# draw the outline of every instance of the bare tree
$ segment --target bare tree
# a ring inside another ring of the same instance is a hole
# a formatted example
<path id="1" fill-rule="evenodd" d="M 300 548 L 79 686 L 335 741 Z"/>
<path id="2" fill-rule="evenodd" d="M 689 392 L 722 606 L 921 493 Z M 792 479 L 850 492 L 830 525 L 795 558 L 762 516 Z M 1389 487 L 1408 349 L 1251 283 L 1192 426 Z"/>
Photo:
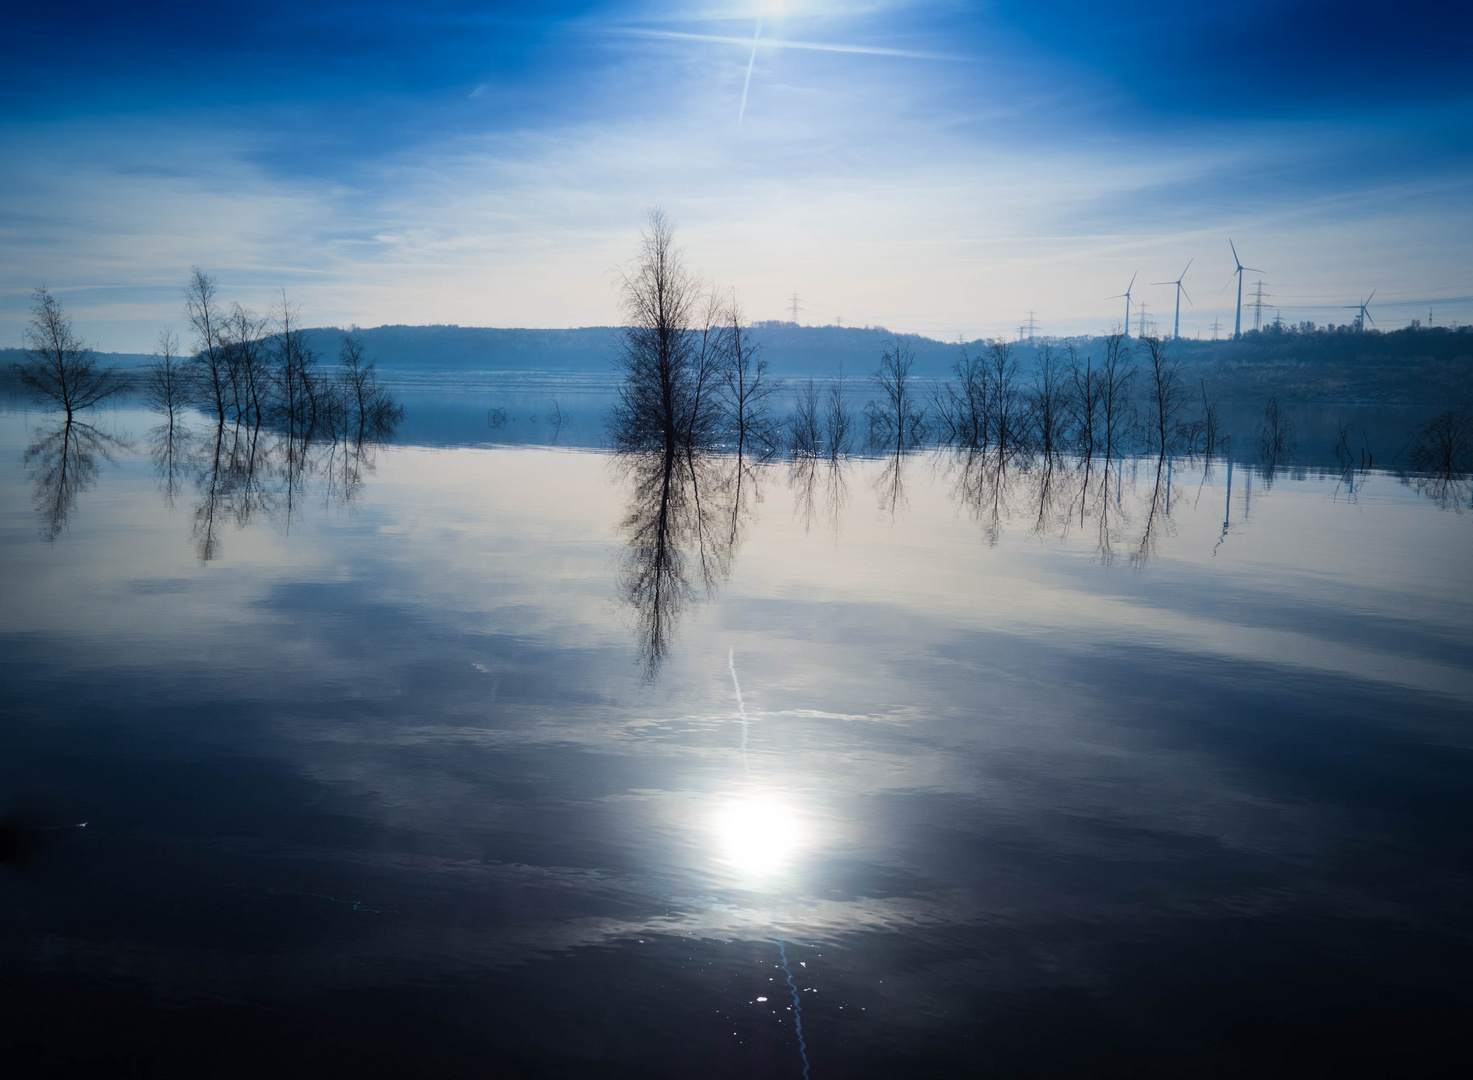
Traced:
<path id="1" fill-rule="evenodd" d="M 195 351 L 191 363 L 194 369 L 194 383 L 201 402 L 214 411 L 219 421 L 223 423 L 232 395 L 232 388 L 225 336 L 225 317 L 216 300 L 216 282 L 198 267 L 194 267 L 185 291 L 186 316 L 195 334 Z"/>
<path id="2" fill-rule="evenodd" d="M 365 347 L 359 339 L 345 334 L 340 347 L 342 428 L 344 435 L 359 443 L 381 437 L 402 419 L 404 409 L 396 403 L 386 389 L 378 383 L 375 362 L 367 358 Z"/>
<path id="3" fill-rule="evenodd" d="M 823 437 L 822 422 L 820 416 L 820 396 L 813 379 L 809 378 L 804 386 L 799 387 L 794 410 L 789 419 L 790 453 L 795 457 L 817 457 L 822 453 Z"/>
<path id="4" fill-rule="evenodd" d="M 1257 428 L 1257 440 L 1259 456 L 1266 462 L 1271 470 L 1292 454 L 1295 438 L 1293 424 L 1280 408 L 1275 397 L 1271 397 Z"/>
<path id="5" fill-rule="evenodd" d="M 986 362 L 987 372 L 986 384 L 988 409 L 988 425 L 1000 452 L 1009 453 L 1021 448 L 1026 438 L 1026 427 L 1023 404 L 1017 378 L 1017 365 L 1008 342 L 995 340 L 990 347 Z"/>
<path id="6" fill-rule="evenodd" d="M 1106 338 L 1106 353 L 1100 369 L 1100 386 L 1099 407 L 1103 439 L 1103 450 L 1107 460 L 1124 453 L 1132 422 L 1130 391 L 1135 372 L 1129 348 L 1121 334 L 1112 334 Z"/>
<path id="7" fill-rule="evenodd" d="M 754 446 L 762 457 L 769 457 L 777 446 L 776 421 L 772 412 L 771 397 L 781 389 L 781 382 L 767 377 L 768 362 L 761 356 L 760 347 L 750 338 L 739 304 L 732 298 L 725 312 L 725 349 L 723 375 L 728 436 L 735 441 L 739 457 L 744 457 Z"/>
<path id="8" fill-rule="evenodd" d="M 625 375 L 618 401 L 610 415 L 610 431 L 618 450 L 635 451 L 664 447 L 673 452 L 683 441 L 706 445 L 715 439 L 716 408 L 702 409 L 708 374 L 693 329 L 703 309 L 703 284 L 687 270 L 682 252 L 675 244 L 674 228 L 662 211 L 652 210 L 641 238 L 640 253 L 619 279 L 626 322 L 619 365 Z"/>
<path id="9" fill-rule="evenodd" d="M 837 378 L 828 388 L 826 395 L 826 414 L 825 451 L 830 460 L 836 460 L 849 452 L 852 415 L 846 402 L 844 377 L 841 364 Z"/>
<path id="10" fill-rule="evenodd" d="M 1044 344 L 1040 349 L 1032 387 L 1029 396 L 1029 405 L 1037 447 L 1050 466 L 1055 456 L 1062 452 L 1068 415 L 1068 390 L 1067 373 L 1049 344 Z"/>
<path id="11" fill-rule="evenodd" d="M 988 369 L 981 357 L 972 357 L 963 346 L 960 357 L 954 363 L 955 384 L 949 380 L 932 394 L 938 423 L 946 440 L 954 445 L 969 449 L 985 448 L 990 442 L 990 414 Z"/>
<path id="12" fill-rule="evenodd" d="M 75 333 L 71 319 L 43 285 L 33 291 L 32 316 L 24 335 L 27 359 L 16 367 L 19 379 L 31 389 L 38 403 L 53 403 L 64 410 L 69 425 L 77 411 L 90 407 L 123 390 L 123 385 L 114 368 L 100 366 L 95 353 Z"/>
<path id="13" fill-rule="evenodd" d="M 893 444 L 898 451 L 919 440 L 923 421 L 923 413 L 913 387 L 910 375 L 914 362 L 914 355 L 903 343 L 898 341 L 883 352 L 879 366 L 872 377 L 884 396 L 877 408 L 872 401 L 868 410 L 870 418 L 871 442 L 876 445 Z"/>
<path id="14" fill-rule="evenodd" d="M 318 357 L 307 344 L 298 320 L 298 309 L 289 300 L 283 288 L 279 305 L 273 314 L 274 332 L 272 340 L 274 388 L 281 418 L 290 437 L 311 429 L 316 421 L 321 392 L 315 372 Z"/>
<path id="15" fill-rule="evenodd" d="M 183 362 L 179 359 L 177 335 L 165 329 L 160 335 L 154 361 L 145 371 L 142 383 L 142 396 L 145 403 L 154 410 L 166 414 L 169 427 L 175 423 L 177 413 L 188 403 L 191 387 Z"/>
<path id="16" fill-rule="evenodd" d="M 1226 450 L 1229 442 L 1229 436 L 1222 432 L 1219 406 L 1215 400 L 1209 399 L 1205 387 L 1205 380 L 1199 380 L 1203 411 L 1202 417 L 1194 426 L 1191 449 L 1195 453 L 1199 452 L 1209 459 L 1218 453 Z"/>
<path id="17" fill-rule="evenodd" d="M 742 312 L 734 298 L 726 311 L 726 364 L 722 374 L 726 384 L 726 415 L 729 431 L 737 443 L 737 456 L 742 457 L 755 445 L 761 457 L 769 457 L 778 442 L 772 410 L 772 395 L 782 389 L 782 383 L 767 376 L 767 362 L 742 321 Z"/>
<path id="18" fill-rule="evenodd" d="M 1465 406 L 1459 409 L 1448 410 L 1415 429 L 1411 461 L 1414 470 L 1443 476 L 1473 470 L 1473 410 Z"/>
<path id="19" fill-rule="evenodd" d="M 1101 390 L 1101 380 L 1091 357 L 1085 357 L 1082 364 L 1075 346 L 1071 344 L 1068 348 L 1068 374 L 1071 391 L 1068 397 L 1068 406 L 1077 450 L 1087 463 L 1091 460 L 1095 451 L 1096 432 L 1099 421 Z"/>
<path id="20" fill-rule="evenodd" d="M 1169 354 L 1167 343 L 1153 334 L 1141 338 L 1147 349 L 1145 368 L 1146 398 L 1149 418 L 1146 435 L 1149 447 L 1162 457 L 1168 454 L 1181 442 L 1178 426 L 1180 416 L 1190 395 L 1181 378 L 1179 365 Z"/>
<path id="21" fill-rule="evenodd" d="M 693 447 L 708 448 L 716 442 L 721 428 L 724 408 L 720 393 L 724 381 L 730 342 L 723 304 L 714 291 L 709 291 L 697 306 L 698 320 L 691 333 L 692 343 L 686 408 L 683 422 L 682 443 L 687 450 Z"/>
<path id="22" fill-rule="evenodd" d="M 266 322 L 236 303 L 226 319 L 223 334 L 226 368 L 232 393 L 232 407 L 237 419 L 259 424 L 264 420 L 264 405 L 269 392 L 270 379 L 267 367 Z"/>

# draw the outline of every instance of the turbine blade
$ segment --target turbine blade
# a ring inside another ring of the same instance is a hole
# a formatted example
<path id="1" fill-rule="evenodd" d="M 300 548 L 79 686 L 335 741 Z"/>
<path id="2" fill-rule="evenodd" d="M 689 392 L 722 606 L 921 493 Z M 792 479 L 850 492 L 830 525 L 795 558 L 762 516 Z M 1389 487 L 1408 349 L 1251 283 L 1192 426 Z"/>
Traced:
<path id="1" fill-rule="evenodd" d="M 1189 295 L 1183 286 L 1178 281 L 1178 287 L 1183 295 L 1185 296 L 1189 304 L 1193 303 L 1192 302 Z"/>
<path id="2" fill-rule="evenodd" d="M 1235 245 L 1233 243 L 1230 238 L 1230 245 L 1236 265 L 1241 269 L 1242 264 L 1236 253 Z"/>
<path id="3" fill-rule="evenodd" d="M 1378 287 L 1373 289 L 1373 291 L 1367 299 L 1366 303 L 1369 304 L 1370 300 L 1374 297 Z"/>
<path id="4" fill-rule="evenodd" d="M 1128 295 L 1139 273 L 1137 272 L 1133 274 L 1130 284 L 1127 288 L 1126 293 L 1121 295 Z"/>
<path id="5" fill-rule="evenodd" d="M 1258 273 L 1262 273 L 1267 272 L 1260 269 L 1248 267 L 1241 267 L 1241 269 L 1245 271 Z"/>
<path id="6" fill-rule="evenodd" d="M 1179 276 L 1178 282 L 1185 277 L 1186 272 L 1189 270 L 1191 265 L 1194 260 L 1193 256 L 1189 261 L 1187 265 L 1184 269 L 1183 274 Z"/>

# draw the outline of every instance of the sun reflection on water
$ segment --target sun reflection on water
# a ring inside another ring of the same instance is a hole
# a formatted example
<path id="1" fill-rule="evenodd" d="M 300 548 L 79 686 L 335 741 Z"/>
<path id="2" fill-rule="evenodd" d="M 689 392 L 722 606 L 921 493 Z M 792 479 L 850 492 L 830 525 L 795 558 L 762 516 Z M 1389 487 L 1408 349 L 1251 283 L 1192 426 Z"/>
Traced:
<path id="1" fill-rule="evenodd" d="M 772 878 L 790 867 L 803 845 L 804 831 L 801 821 L 791 808 L 779 800 L 765 796 L 750 796 L 727 803 L 715 816 L 715 829 L 722 861 L 743 878 L 762 880 Z"/>

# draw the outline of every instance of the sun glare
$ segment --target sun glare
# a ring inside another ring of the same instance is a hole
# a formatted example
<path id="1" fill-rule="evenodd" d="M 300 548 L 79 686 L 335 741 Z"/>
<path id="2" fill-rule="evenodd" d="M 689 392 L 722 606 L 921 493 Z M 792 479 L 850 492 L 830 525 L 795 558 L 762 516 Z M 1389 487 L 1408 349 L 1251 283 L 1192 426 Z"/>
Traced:
<path id="1" fill-rule="evenodd" d="M 801 844 L 801 828 L 797 818 L 787 806 L 769 798 L 755 797 L 731 803 L 718 813 L 715 824 L 723 860 L 744 877 L 757 879 L 770 877 L 789 867 Z"/>

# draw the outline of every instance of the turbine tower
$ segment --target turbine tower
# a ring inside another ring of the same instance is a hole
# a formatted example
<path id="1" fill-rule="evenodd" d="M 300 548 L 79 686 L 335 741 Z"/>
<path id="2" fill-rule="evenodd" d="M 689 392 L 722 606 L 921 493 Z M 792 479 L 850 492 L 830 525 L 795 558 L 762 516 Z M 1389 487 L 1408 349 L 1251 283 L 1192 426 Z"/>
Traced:
<path id="1" fill-rule="evenodd" d="M 1182 281 L 1194 258 L 1189 261 L 1181 276 L 1174 281 L 1151 283 L 1157 285 L 1174 284 L 1177 290 L 1175 314 L 1174 332 L 1173 337 L 1179 340 L 1180 336 L 1179 329 L 1180 304 L 1182 296 L 1185 292 Z M 1186 299 L 1191 303 L 1189 294 Z"/>
<path id="2" fill-rule="evenodd" d="M 1370 321 L 1371 325 L 1375 326 L 1373 318 L 1370 317 L 1367 309 L 1371 299 L 1373 298 L 1377 290 L 1373 289 L 1372 293 L 1365 300 L 1358 304 L 1350 307 L 1358 310 L 1358 314 L 1356 318 L 1356 328 L 1357 332 L 1364 332 L 1366 321 Z"/>
<path id="3" fill-rule="evenodd" d="M 1237 307 L 1236 306 L 1234 340 L 1240 339 L 1241 335 L 1242 280 L 1242 275 L 1245 270 L 1253 272 L 1260 273 L 1264 271 L 1246 267 L 1242 264 L 1236 253 L 1235 246 L 1230 239 L 1230 246 L 1232 250 L 1236 266 L 1235 274 L 1238 278 Z"/>
<path id="4" fill-rule="evenodd" d="M 1131 291 L 1138 272 L 1133 274 L 1130 284 L 1125 292 L 1106 299 L 1122 298 L 1126 298 L 1126 312 L 1124 326 L 1124 337 L 1129 338 L 1129 323 L 1131 315 Z"/>

